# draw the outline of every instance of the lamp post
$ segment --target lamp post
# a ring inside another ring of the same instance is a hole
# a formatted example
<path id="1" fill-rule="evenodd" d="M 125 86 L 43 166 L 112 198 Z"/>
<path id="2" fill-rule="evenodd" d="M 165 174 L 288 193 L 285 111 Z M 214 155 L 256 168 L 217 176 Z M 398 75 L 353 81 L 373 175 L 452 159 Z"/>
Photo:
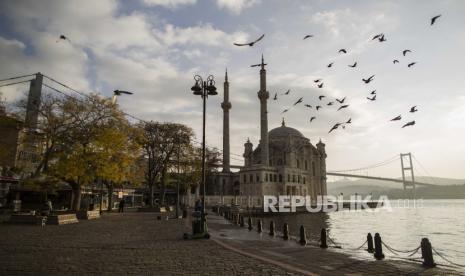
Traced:
<path id="1" fill-rule="evenodd" d="M 206 100 L 210 94 L 212 96 L 217 95 L 214 78 L 211 74 L 208 76 L 206 82 L 198 75 L 194 75 L 195 84 L 191 89 L 194 95 L 198 95 L 202 97 L 203 101 L 203 118 L 202 141 L 202 174 L 201 183 L 203 186 L 203 196 L 201 218 L 204 223 L 205 219 L 205 208 L 206 192 L 206 188 L 205 181 L 206 183 L 205 156 L 205 140 L 206 118 Z M 205 231 L 205 223 L 202 224 L 202 230 Z"/>

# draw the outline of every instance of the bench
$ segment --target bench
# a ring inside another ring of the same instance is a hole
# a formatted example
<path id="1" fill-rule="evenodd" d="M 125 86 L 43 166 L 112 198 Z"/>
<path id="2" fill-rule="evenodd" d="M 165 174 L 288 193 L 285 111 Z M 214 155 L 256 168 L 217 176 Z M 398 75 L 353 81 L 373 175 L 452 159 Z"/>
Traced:
<path id="1" fill-rule="evenodd" d="M 97 219 L 100 218 L 100 211 L 96 210 L 92 211 L 87 211 L 83 210 L 85 211 L 78 211 L 76 214 L 78 219 L 89 220 L 93 219 Z"/>
<path id="2" fill-rule="evenodd" d="M 25 213 L 23 214 L 12 214 L 8 222 L 8 223 L 15 224 L 37 225 L 45 226 L 43 225 L 45 225 L 47 221 L 47 217 L 45 216 L 39 216 L 33 215 L 29 213 Z"/>
<path id="3" fill-rule="evenodd" d="M 72 213 L 74 214 L 68 214 L 52 215 L 48 216 L 47 223 L 49 225 L 59 225 L 75 223 L 79 222 L 77 218 L 76 214 Z"/>

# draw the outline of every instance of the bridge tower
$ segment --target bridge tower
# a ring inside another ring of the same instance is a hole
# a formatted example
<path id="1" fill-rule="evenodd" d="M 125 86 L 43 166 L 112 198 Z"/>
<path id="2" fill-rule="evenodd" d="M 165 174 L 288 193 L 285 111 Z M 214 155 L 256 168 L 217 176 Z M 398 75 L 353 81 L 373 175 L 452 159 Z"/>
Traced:
<path id="1" fill-rule="evenodd" d="M 411 153 L 404 153 L 406 154 L 401 153 L 400 156 L 401 165 L 402 169 L 402 177 L 404 190 L 411 190 L 413 193 L 413 199 L 415 199 L 415 182 L 413 166 Z"/>

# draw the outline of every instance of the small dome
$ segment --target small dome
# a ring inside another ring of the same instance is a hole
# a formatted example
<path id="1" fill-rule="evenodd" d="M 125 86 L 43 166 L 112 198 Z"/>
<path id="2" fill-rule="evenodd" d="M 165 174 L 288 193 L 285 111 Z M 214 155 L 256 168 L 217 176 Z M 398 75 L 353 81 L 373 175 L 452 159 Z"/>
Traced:
<path id="1" fill-rule="evenodd" d="M 286 127 L 285 124 L 284 119 L 281 127 L 279 127 L 275 128 L 270 131 L 269 132 L 269 138 L 280 137 L 287 137 L 288 135 L 292 135 L 300 137 L 304 137 L 302 133 L 299 131 L 295 129 L 290 127 Z"/>

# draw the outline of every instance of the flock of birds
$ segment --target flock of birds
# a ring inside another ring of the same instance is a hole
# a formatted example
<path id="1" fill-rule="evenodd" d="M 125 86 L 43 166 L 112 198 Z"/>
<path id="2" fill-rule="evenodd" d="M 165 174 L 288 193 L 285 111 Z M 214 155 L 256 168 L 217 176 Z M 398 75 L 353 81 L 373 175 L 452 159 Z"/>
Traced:
<path id="1" fill-rule="evenodd" d="M 346 102 L 346 97 L 340 99 L 336 98 L 335 100 L 324 103 L 323 100 L 327 97 L 321 94 L 318 98 L 318 105 L 313 106 L 309 104 L 304 103 L 304 106 L 310 109 L 314 108 L 317 112 L 324 107 L 322 106 L 328 106 L 339 105 L 336 111 L 339 111 L 347 108 L 350 106 Z M 335 123 L 330 129 L 329 133 L 337 129 L 341 128 L 345 129 L 346 125 L 353 123 L 351 117 L 347 121 Z M 232 43 L 236 46 L 253 46 L 264 38 L 265 34 L 253 41 L 246 43 Z M 374 36 L 371 40 L 381 42 L 381 43 L 387 41 L 385 34 L 381 33 Z M 303 103 L 303 97 L 300 97 L 291 107 L 283 110 L 281 114 L 288 112 L 293 107 Z M 370 102 L 376 101 L 376 90 L 371 91 L 366 99 Z M 319 78 L 314 80 L 314 82 L 318 88 L 323 88 L 324 84 L 323 79 Z M 372 75 L 366 78 L 362 78 L 363 83 L 368 84 L 374 80 L 375 75 Z M 402 125 L 403 128 L 415 125 L 415 119 Z M 437 15 L 430 19 L 430 26 L 434 24 L 441 15 Z M 402 51 L 403 58 L 413 51 L 409 48 Z M 389 120 L 393 122 L 402 120 L 402 115 L 399 115 Z M 417 106 L 412 106 L 409 112 L 414 113 L 418 111 Z M 348 50 L 343 48 L 338 51 L 339 54 L 347 54 Z M 410 68 L 418 62 L 413 61 L 408 63 L 406 67 Z M 305 40 L 314 37 L 312 34 L 307 34 L 302 39 Z M 290 94 L 291 90 L 289 89 L 284 93 L 279 96 L 286 96 Z M 357 67 L 357 61 L 352 64 L 348 65 L 348 67 L 353 68 Z M 275 93 L 273 98 L 274 102 L 278 100 L 278 93 Z M 327 64 L 327 68 L 333 68 L 334 62 Z M 394 59 L 392 64 L 396 64 L 400 63 L 398 59 Z M 316 116 L 312 116 L 309 121 L 310 123 L 316 119 Z M 256 67 L 261 66 L 261 64 L 255 64 L 250 67 Z"/>
<path id="2" fill-rule="evenodd" d="M 347 108 L 350 106 L 346 102 L 346 97 L 340 99 L 336 98 L 335 101 L 330 101 L 324 104 L 322 100 L 326 98 L 325 94 L 318 96 L 319 104 L 314 106 L 305 103 L 304 106 L 310 109 L 314 108 L 317 112 L 325 106 L 339 105 L 336 111 L 339 111 Z M 348 120 L 334 124 L 329 131 L 329 133 L 341 127 L 341 128 L 345 129 L 346 125 L 353 123 L 351 117 Z M 258 38 L 252 42 L 242 43 L 232 43 L 236 46 L 253 46 L 264 38 L 265 34 L 263 34 Z M 383 42 L 387 41 L 385 34 L 381 33 L 374 36 L 371 40 L 374 41 Z M 370 96 L 365 98 L 371 102 L 376 101 L 376 90 L 374 90 L 369 93 Z M 324 84 L 323 79 L 319 78 L 314 80 L 314 82 L 318 88 L 323 88 Z M 368 84 L 374 80 L 375 75 L 372 75 L 366 78 L 362 78 L 363 83 Z M 64 35 L 60 35 L 58 40 L 55 42 L 66 41 L 72 41 Z M 301 97 L 290 107 L 296 106 L 303 103 L 303 97 Z M 401 127 L 403 128 L 415 125 L 415 120 L 406 123 Z M 431 18 L 430 25 L 433 25 L 441 15 L 438 15 Z M 405 57 L 413 51 L 406 49 L 402 51 L 402 55 Z M 402 115 L 398 115 L 389 121 L 398 121 L 402 120 Z M 128 93 L 130 92 L 114 90 L 115 97 L 122 94 L 120 93 Z M 410 113 L 414 113 L 418 111 L 417 106 L 410 107 Z M 348 50 L 343 48 L 338 51 L 339 54 L 347 54 Z M 307 34 L 302 38 L 305 40 L 314 37 L 312 34 Z M 357 68 L 357 61 L 352 64 L 348 65 L 349 68 Z M 416 62 L 409 62 L 406 67 L 410 68 L 416 64 Z M 289 95 L 291 91 L 289 88 L 283 95 L 284 96 Z M 278 93 L 275 93 L 273 100 L 278 101 Z M 312 116 L 309 121 L 311 123 L 318 117 Z M 394 59 L 392 64 L 396 64 L 400 63 L 398 59 Z M 262 63 L 251 65 L 251 67 L 257 67 L 262 65 Z M 332 62 L 327 65 L 327 68 L 330 68 L 335 64 Z M 289 112 L 290 108 L 283 110 L 282 113 Z"/>

